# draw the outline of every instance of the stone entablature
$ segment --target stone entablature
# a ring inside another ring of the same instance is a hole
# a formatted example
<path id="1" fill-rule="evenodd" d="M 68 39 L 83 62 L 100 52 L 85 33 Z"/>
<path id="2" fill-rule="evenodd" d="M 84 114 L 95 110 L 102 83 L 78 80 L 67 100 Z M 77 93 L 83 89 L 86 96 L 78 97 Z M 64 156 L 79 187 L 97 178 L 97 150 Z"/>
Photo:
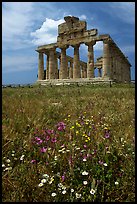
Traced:
<path id="1" fill-rule="evenodd" d="M 131 65 L 128 60 L 126 56 L 124 55 L 120 49 L 108 34 L 98 35 L 97 29 L 86 30 L 87 26 L 86 21 L 80 21 L 78 17 L 71 16 L 64 17 L 65 23 L 60 24 L 58 27 L 58 34 L 56 43 L 52 43 L 47 45 L 39 46 L 36 50 L 39 54 L 39 61 L 38 80 L 42 80 L 46 78 L 47 80 L 52 79 L 66 79 L 71 78 L 75 79 L 80 78 L 90 78 L 88 79 L 94 78 L 94 69 L 98 67 L 98 77 L 107 78 L 121 82 L 130 81 L 130 69 Z M 103 56 L 99 58 L 94 63 L 94 45 L 99 41 L 103 41 Z M 88 51 L 87 55 L 89 60 L 86 62 L 81 61 L 79 57 L 79 46 L 83 43 L 88 47 Z M 70 45 L 74 48 L 74 57 L 67 56 L 66 51 Z M 44 54 L 48 55 L 47 56 L 46 70 L 46 74 L 44 74 Z M 61 52 L 60 53 L 56 51 L 56 48 L 60 48 Z M 59 59 L 60 63 L 57 63 Z"/>

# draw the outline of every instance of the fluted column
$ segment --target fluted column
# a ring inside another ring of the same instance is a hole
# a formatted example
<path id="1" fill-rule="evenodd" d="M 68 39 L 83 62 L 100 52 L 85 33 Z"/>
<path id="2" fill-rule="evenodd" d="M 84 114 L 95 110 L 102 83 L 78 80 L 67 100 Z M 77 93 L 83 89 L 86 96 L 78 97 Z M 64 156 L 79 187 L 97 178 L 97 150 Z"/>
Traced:
<path id="1" fill-rule="evenodd" d="M 47 54 L 46 69 L 46 79 L 49 79 L 49 54 Z"/>
<path id="2" fill-rule="evenodd" d="M 55 77 L 55 51 L 56 50 L 52 49 L 50 50 L 49 51 L 49 79 L 54 79 Z"/>
<path id="3" fill-rule="evenodd" d="M 86 44 L 88 47 L 88 55 L 87 70 L 87 78 L 93 78 L 94 76 L 94 51 L 93 46 L 95 45 L 95 41 L 91 41 L 93 42 L 87 43 Z"/>
<path id="4" fill-rule="evenodd" d="M 67 63 L 66 50 L 68 46 L 65 46 L 60 48 L 61 50 L 61 60 L 60 64 L 61 62 L 60 67 L 59 78 L 62 79 L 66 79 L 67 77 L 67 73 L 68 67 Z"/>
<path id="5" fill-rule="evenodd" d="M 39 58 L 38 71 L 38 80 L 43 80 L 44 78 L 44 60 L 43 53 L 40 53 L 39 51 Z"/>
<path id="6" fill-rule="evenodd" d="M 109 54 L 109 41 L 108 40 L 104 40 L 103 43 L 103 62 L 102 73 L 103 71 L 102 76 L 105 77 L 109 77 L 109 72 L 110 65 L 110 61 L 109 57 L 110 59 Z"/>
<path id="7" fill-rule="evenodd" d="M 80 78 L 80 70 L 79 55 L 79 48 L 80 44 L 73 46 L 74 47 L 74 51 L 73 66 L 73 78 Z"/>
<path id="8" fill-rule="evenodd" d="M 70 61 L 69 72 L 69 78 L 73 78 L 73 63 L 74 62 Z"/>
<path id="9" fill-rule="evenodd" d="M 109 48 L 109 54 L 110 52 L 109 57 L 109 78 L 112 79 L 113 79 L 113 48 L 111 44 Z"/>
<path id="10" fill-rule="evenodd" d="M 98 68 L 98 77 L 101 77 L 101 68 Z"/>
<path id="11" fill-rule="evenodd" d="M 58 61 L 56 51 L 54 54 L 55 67 L 54 68 L 54 78 L 57 79 L 58 77 Z"/>
<path id="12" fill-rule="evenodd" d="M 84 66 L 84 78 L 87 78 L 87 63 L 85 63 Z"/>
<path id="13" fill-rule="evenodd" d="M 81 67 L 81 78 L 84 78 L 84 64 L 82 62 Z"/>

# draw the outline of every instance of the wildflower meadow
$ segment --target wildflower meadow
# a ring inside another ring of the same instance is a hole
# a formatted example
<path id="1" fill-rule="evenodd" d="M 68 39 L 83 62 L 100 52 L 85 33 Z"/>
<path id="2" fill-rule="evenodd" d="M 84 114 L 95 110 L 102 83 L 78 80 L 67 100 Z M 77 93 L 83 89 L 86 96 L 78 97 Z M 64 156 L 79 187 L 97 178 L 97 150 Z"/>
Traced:
<path id="1" fill-rule="evenodd" d="M 97 85 L 77 86 L 51 86 L 46 87 L 42 86 L 10 88 L 3 88 L 2 93 L 2 201 L 5 202 L 98 202 L 135 202 L 135 88 L 128 84 L 115 84 L 110 87 L 106 85 L 102 86 Z"/>

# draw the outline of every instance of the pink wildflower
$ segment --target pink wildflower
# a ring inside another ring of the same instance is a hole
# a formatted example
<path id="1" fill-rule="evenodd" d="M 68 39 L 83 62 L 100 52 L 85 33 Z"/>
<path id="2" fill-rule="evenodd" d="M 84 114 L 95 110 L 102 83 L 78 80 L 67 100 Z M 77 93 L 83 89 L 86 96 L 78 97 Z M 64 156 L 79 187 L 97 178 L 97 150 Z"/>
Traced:
<path id="1" fill-rule="evenodd" d="M 47 148 L 42 147 L 40 150 L 40 152 L 45 153 L 47 150 Z"/>
<path id="2" fill-rule="evenodd" d="M 65 130 L 66 126 L 64 122 L 60 122 L 57 124 L 57 128 L 60 132 L 61 131 Z"/>
<path id="3" fill-rule="evenodd" d="M 51 142 L 54 143 L 58 140 L 56 138 L 52 138 Z"/>
<path id="4" fill-rule="evenodd" d="M 36 160 L 31 160 L 31 163 L 36 163 Z"/>

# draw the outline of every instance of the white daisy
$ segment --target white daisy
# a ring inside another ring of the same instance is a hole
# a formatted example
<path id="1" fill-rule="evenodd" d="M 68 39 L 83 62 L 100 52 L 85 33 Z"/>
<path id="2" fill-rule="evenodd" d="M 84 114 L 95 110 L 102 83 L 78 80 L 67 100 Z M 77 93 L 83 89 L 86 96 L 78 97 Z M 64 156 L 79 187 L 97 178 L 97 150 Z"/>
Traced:
<path id="1" fill-rule="evenodd" d="M 51 196 L 54 197 L 56 196 L 56 193 L 52 193 Z"/>
<path id="2" fill-rule="evenodd" d="M 83 173 L 82 171 L 82 175 L 88 175 L 88 172 L 84 171 Z"/>
<path id="3" fill-rule="evenodd" d="M 41 182 L 42 184 L 43 182 L 43 184 L 47 182 L 47 180 L 46 179 L 42 179 Z"/>
<path id="4" fill-rule="evenodd" d="M 41 187 L 45 184 L 41 183 L 37 185 L 39 186 L 37 187 Z"/>
<path id="5" fill-rule="evenodd" d="M 66 190 L 64 190 L 63 189 L 62 194 L 65 194 L 66 192 Z"/>
<path id="6" fill-rule="evenodd" d="M 86 185 L 87 185 L 88 182 L 87 181 L 83 181 L 83 184 Z"/>
<path id="7" fill-rule="evenodd" d="M 91 189 L 90 192 L 93 196 L 95 194 L 95 190 L 93 189 Z"/>
<path id="8" fill-rule="evenodd" d="M 75 192 L 74 191 L 74 189 L 71 189 L 71 193 Z"/>

